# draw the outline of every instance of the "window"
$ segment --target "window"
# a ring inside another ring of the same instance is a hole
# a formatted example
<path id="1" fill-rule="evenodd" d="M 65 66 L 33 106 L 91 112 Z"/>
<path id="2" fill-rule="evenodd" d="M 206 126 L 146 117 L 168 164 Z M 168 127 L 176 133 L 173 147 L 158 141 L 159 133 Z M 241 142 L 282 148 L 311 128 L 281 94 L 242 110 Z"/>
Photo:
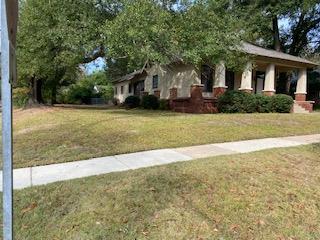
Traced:
<path id="1" fill-rule="evenodd" d="M 121 94 L 124 94 L 124 86 L 121 86 Z"/>
<path id="2" fill-rule="evenodd" d="M 133 84 L 129 83 L 129 93 L 132 93 L 132 85 Z"/>
<path id="3" fill-rule="evenodd" d="M 117 89 L 119 88 L 115 87 L 114 92 L 115 90 L 115 94 L 119 93 L 118 92 Z"/>
<path id="4" fill-rule="evenodd" d="M 153 88 L 153 89 L 157 89 L 158 88 L 159 76 L 158 75 L 154 75 L 153 78 L 153 86 L 152 84 Z"/>

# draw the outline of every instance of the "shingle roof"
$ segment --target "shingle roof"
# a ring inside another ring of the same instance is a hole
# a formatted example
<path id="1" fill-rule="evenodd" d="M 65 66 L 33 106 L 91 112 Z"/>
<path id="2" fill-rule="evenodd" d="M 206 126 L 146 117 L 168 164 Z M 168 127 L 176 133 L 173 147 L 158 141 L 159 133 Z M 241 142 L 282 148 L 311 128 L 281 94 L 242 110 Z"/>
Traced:
<path id="1" fill-rule="evenodd" d="M 123 76 L 118 79 L 115 80 L 115 82 L 120 82 L 127 81 L 132 79 L 137 75 L 143 74 L 145 70 L 145 67 L 144 67 L 139 70 L 137 70 L 131 73 L 127 74 Z"/>
<path id="2" fill-rule="evenodd" d="M 306 64 L 313 67 L 318 66 L 320 65 L 306 59 L 288 54 L 281 52 L 276 51 L 271 49 L 267 49 L 247 42 L 243 42 L 242 46 L 239 48 L 244 52 L 253 55 L 266 57 L 285 60 L 295 62 Z M 145 70 L 145 66 L 139 70 L 137 70 L 133 72 L 123 76 L 115 81 L 115 82 L 119 82 L 131 80 L 132 79 L 137 75 L 143 74 Z M 178 60 L 181 61 L 181 59 Z"/>
<path id="3" fill-rule="evenodd" d="M 247 42 L 244 42 L 241 48 L 244 52 L 254 55 L 280 59 L 290 61 L 302 63 L 314 66 L 315 66 L 319 65 L 303 58 L 284 53 L 269 49 L 264 48 Z"/>

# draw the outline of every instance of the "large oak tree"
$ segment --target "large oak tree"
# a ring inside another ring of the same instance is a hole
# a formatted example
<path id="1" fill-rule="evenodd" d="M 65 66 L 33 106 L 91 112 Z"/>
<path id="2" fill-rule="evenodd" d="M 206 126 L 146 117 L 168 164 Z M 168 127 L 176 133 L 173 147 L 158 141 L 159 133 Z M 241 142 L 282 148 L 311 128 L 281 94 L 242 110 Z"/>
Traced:
<path id="1" fill-rule="evenodd" d="M 104 57 L 104 37 L 101 31 L 101 24 L 107 19 L 112 19 L 117 11 L 117 6 L 113 4 L 113 1 L 91 0 L 66 0 L 62 1 L 58 0 L 22 0 L 20 6 L 20 19 L 18 35 L 18 45 L 17 50 L 19 66 L 19 85 L 25 85 L 30 87 L 31 101 L 35 103 L 43 103 L 43 93 L 50 91 L 52 98 L 52 102 L 55 102 L 55 98 L 57 87 L 70 82 L 74 80 L 79 70 L 79 64 L 91 62 L 99 57 Z"/>

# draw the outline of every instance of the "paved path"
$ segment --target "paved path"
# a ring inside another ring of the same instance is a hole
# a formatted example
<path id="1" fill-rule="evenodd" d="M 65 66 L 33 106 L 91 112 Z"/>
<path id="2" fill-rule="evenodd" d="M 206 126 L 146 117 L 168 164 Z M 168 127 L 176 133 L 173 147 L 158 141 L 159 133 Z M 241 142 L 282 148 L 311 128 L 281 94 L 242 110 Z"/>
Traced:
<path id="1" fill-rule="evenodd" d="M 19 169 L 14 169 L 14 188 L 19 189 L 61 181 L 97 175 L 130 170 L 147 167 L 172 163 L 182 161 L 187 161 L 199 158 L 252 152 L 267 149 L 285 147 L 290 147 L 320 142 L 320 134 L 315 135 L 297 136 L 291 137 L 271 138 L 243 141 L 222 143 L 172 149 L 165 149 L 126 154 L 81 161 L 43 166 Z M 2 189 L 2 172 L 0 172 L 0 189 Z"/>

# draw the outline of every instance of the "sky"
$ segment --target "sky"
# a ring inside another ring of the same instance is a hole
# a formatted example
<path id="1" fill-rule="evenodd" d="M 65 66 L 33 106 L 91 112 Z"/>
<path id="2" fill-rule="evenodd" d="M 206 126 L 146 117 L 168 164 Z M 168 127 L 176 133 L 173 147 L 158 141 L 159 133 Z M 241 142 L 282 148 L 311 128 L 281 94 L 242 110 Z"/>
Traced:
<path id="1" fill-rule="evenodd" d="M 106 65 L 105 60 L 103 58 L 99 58 L 94 61 L 90 63 L 84 65 L 86 74 L 89 75 L 97 71 L 104 70 Z"/>

